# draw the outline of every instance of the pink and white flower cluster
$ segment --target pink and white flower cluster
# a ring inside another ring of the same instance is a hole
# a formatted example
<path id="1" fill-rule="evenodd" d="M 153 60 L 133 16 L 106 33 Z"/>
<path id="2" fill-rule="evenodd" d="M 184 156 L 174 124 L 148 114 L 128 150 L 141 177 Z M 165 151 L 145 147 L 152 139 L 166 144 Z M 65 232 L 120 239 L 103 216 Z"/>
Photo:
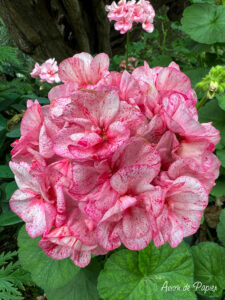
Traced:
<path id="1" fill-rule="evenodd" d="M 117 5 L 115 1 L 110 5 L 105 6 L 108 13 L 108 17 L 110 21 L 115 21 L 114 28 L 119 31 L 123 34 L 130 30 L 131 30 L 133 23 L 142 23 L 142 28 L 146 31 L 150 33 L 154 31 L 153 21 L 155 16 L 155 12 L 152 6 L 149 1 L 144 0 L 140 0 L 137 2 L 134 0 L 128 1 L 124 0 L 120 0 Z"/>
<path id="2" fill-rule="evenodd" d="M 91 254 L 95 255 L 104 254 L 123 245 L 132 250 L 144 249 L 153 239 L 156 247 L 168 242 L 174 248 L 186 237 L 195 233 L 199 227 L 203 211 L 207 205 L 209 193 L 219 173 L 219 162 L 213 152 L 220 138 L 219 133 L 210 123 L 200 124 L 195 106 L 196 98 L 189 79 L 174 62 L 165 68 L 159 67 L 151 69 L 147 64 L 134 70 L 132 74 L 127 73 L 109 72 L 109 57 L 105 54 L 99 54 L 94 58 L 85 52 L 64 60 L 59 66 L 59 76 L 63 84 L 53 87 L 49 94 L 50 105 L 41 106 L 37 101 L 27 100 L 27 109 L 21 122 L 21 138 L 13 143 L 12 158 L 10 165 L 19 188 L 13 195 L 10 201 L 11 209 L 26 222 L 26 230 L 32 238 L 42 236 L 39 244 L 47 255 L 55 259 L 71 258 L 77 266 L 84 267 L 90 262 Z"/>
<path id="3" fill-rule="evenodd" d="M 60 82 L 60 79 L 58 75 L 58 67 L 57 63 L 54 58 L 50 58 L 41 65 L 40 65 L 37 63 L 35 63 L 35 66 L 31 73 L 30 72 L 31 77 L 36 78 L 41 78 L 39 79 L 43 82 L 45 81 L 51 84 L 55 82 L 58 83 Z"/>

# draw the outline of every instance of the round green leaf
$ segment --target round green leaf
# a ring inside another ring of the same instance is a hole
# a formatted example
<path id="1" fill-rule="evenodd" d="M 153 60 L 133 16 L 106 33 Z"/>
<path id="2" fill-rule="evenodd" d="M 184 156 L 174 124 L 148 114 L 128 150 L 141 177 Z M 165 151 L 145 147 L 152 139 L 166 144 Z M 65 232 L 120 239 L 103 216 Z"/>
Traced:
<path id="1" fill-rule="evenodd" d="M 188 245 L 183 242 L 176 248 L 171 248 L 168 243 L 158 248 L 151 243 L 147 248 L 138 252 L 127 250 L 122 250 L 110 256 L 106 263 L 103 271 L 101 271 L 98 281 L 98 289 L 101 297 L 105 300 L 120 300 L 124 299 L 129 300 L 148 300 L 179 299 L 196 299 L 196 296 L 192 288 L 193 280 L 193 260 Z"/>
<path id="2" fill-rule="evenodd" d="M 218 225 L 217 226 L 217 234 L 219 239 L 223 244 L 225 247 L 225 209 L 223 209 L 220 215 L 219 221 L 220 220 Z"/>
<path id="3" fill-rule="evenodd" d="M 196 284 L 196 292 L 203 295 L 214 296 L 221 296 L 223 289 L 225 289 L 225 248 L 222 247 L 212 242 L 204 242 L 192 247 L 192 251 L 194 262 L 195 269 L 194 272 L 195 278 L 195 282 L 198 282 L 199 289 Z M 211 291 L 206 291 L 203 287 L 207 287 L 211 288 Z"/>
<path id="4" fill-rule="evenodd" d="M 218 101 L 218 103 L 221 109 L 225 110 L 225 95 L 224 94 L 222 95 L 216 95 L 216 97 Z"/>
<path id="5" fill-rule="evenodd" d="M 73 300 L 96 300 L 100 299 L 97 289 L 97 280 L 98 274 L 100 270 L 100 265 L 93 258 L 91 262 L 86 268 L 82 269 L 76 274 L 74 278 L 64 285 L 56 289 L 49 289 L 45 290 L 48 300 L 60 300 L 64 299 Z"/>
<path id="6" fill-rule="evenodd" d="M 36 284 L 44 289 L 57 288 L 63 286 L 73 278 L 80 269 L 69 259 L 55 260 L 47 256 L 43 251 L 38 245 L 39 237 L 34 239 L 28 236 L 25 230 L 25 227 L 23 226 L 20 231 L 18 236 L 19 256 L 19 260 L 24 269 L 30 272 L 33 280 Z"/>
<path id="7" fill-rule="evenodd" d="M 225 42 L 225 30 L 224 32 L 225 24 L 225 7 L 221 6 L 211 5 L 206 3 L 204 4 L 195 4 L 188 7 L 184 10 L 183 17 L 181 20 L 182 26 L 182 30 L 190 36 L 194 40 L 201 43 L 209 44 L 213 44 L 218 42 L 221 43 Z"/>

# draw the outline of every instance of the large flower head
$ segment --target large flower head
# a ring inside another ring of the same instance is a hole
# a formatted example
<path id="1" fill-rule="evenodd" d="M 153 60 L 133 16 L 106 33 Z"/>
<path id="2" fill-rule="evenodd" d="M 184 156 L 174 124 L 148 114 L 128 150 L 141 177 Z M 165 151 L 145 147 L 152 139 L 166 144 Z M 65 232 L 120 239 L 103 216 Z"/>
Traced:
<path id="1" fill-rule="evenodd" d="M 153 239 L 156 247 L 168 242 L 175 248 L 185 237 L 194 234 L 199 227 L 201 218 L 208 201 L 208 195 L 218 176 L 220 163 L 213 152 L 220 138 L 219 133 L 210 123 L 200 124 L 195 106 L 196 98 L 189 79 L 174 62 L 165 68 L 159 67 L 151 69 L 147 63 L 130 74 L 126 70 L 122 73 L 108 72 L 109 60 L 107 54 L 99 54 L 94 58 L 85 52 L 63 61 L 59 66 L 59 76 L 63 84 L 55 87 L 49 92 L 50 105 L 42 106 L 36 101 L 27 100 L 27 108 L 21 123 L 21 138 L 13 143 L 11 167 L 19 189 L 10 198 L 10 208 L 26 222 L 26 230 L 31 237 L 42 236 L 39 245 L 47 255 L 55 259 L 71 258 L 74 263 L 83 268 L 90 262 L 92 255 L 102 255 L 122 245 L 132 250 L 144 249 Z M 123 0 L 111 6 L 111 15 L 118 18 L 131 12 L 137 22 L 142 14 L 133 7 L 140 4 L 144 10 L 149 12 L 144 0 L 137 3 Z M 39 68 L 36 64 L 35 74 L 39 72 Z"/>

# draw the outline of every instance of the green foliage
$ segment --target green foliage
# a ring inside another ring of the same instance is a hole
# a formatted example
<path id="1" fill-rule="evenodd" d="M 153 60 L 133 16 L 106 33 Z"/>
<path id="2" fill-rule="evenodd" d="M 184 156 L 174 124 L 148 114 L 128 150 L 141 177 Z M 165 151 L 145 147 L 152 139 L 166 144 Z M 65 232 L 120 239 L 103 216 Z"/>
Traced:
<path id="1" fill-rule="evenodd" d="M 10 38 L 10 35 L 9 37 L 8 31 L 2 19 L 0 17 L 0 44 L 3 45 L 12 45 L 13 43 Z"/>
<path id="2" fill-rule="evenodd" d="M 0 178 L 14 178 L 14 176 L 12 172 L 9 167 L 10 166 L 4 165 L 0 165 Z"/>
<path id="3" fill-rule="evenodd" d="M 14 262 L 12 262 L 12 261 L 17 254 L 16 250 L 15 252 L 9 252 L 5 254 L 4 253 L 0 254 L 0 299 L 9 300 L 17 300 L 24 299 L 22 296 L 21 290 L 25 290 L 24 284 L 28 286 L 32 284 L 29 273 L 25 271 L 21 268 L 21 266 L 18 261 Z"/>
<path id="4" fill-rule="evenodd" d="M 221 296 L 223 291 L 225 288 L 225 248 L 220 246 L 215 243 L 209 242 L 202 242 L 196 246 L 192 247 L 192 253 L 194 261 L 195 266 L 195 270 L 194 274 L 196 282 L 200 282 L 206 286 L 213 286 L 217 288 L 207 292 L 201 288 L 196 290 L 199 294 L 211 296 Z"/>
<path id="5" fill-rule="evenodd" d="M 197 85 L 197 88 L 199 88 L 204 92 L 206 93 L 208 98 L 211 99 L 215 97 L 216 93 L 224 93 L 225 91 L 225 71 L 224 67 L 218 65 L 218 66 L 212 68 L 209 72 L 203 79 L 204 80 L 200 81 Z M 223 103 L 222 99 L 220 98 L 225 96 L 223 94 L 221 97 L 218 94 L 219 104 L 219 105 Z"/>
<path id="6" fill-rule="evenodd" d="M 16 215 L 11 211 L 7 211 L 0 214 L 0 226 L 7 226 L 17 224 L 22 222 L 22 220 Z"/>
<path id="7" fill-rule="evenodd" d="M 220 214 L 219 223 L 217 227 L 217 234 L 219 239 L 223 244 L 225 247 L 225 209 L 223 209 Z"/>
<path id="8" fill-rule="evenodd" d="M 214 100 L 209 101 L 206 105 L 199 110 L 199 121 L 202 123 L 204 123 L 212 121 L 213 126 L 215 126 L 219 131 L 220 129 L 221 136 L 221 140 L 224 145 L 225 145 L 225 112 L 222 110 L 220 108 L 216 99 L 212 99 Z"/>
<path id="9" fill-rule="evenodd" d="M 98 289 L 101 297 L 105 300 L 120 299 L 131 299 L 135 300 L 142 299 L 154 300 L 161 299 L 197 299 L 193 291 L 183 291 L 184 285 L 193 285 L 193 264 L 191 254 L 189 248 L 186 243 L 182 242 L 177 248 L 171 248 L 168 243 L 158 248 L 151 243 L 147 248 L 138 252 L 135 252 L 127 250 L 122 250 L 110 256 L 106 263 L 103 271 L 101 271 L 98 281 Z M 167 283 L 170 286 L 180 286 L 181 288 L 177 290 L 168 292 L 166 288 Z"/>
<path id="10" fill-rule="evenodd" d="M 183 17 L 181 21 L 182 25 L 182 29 L 185 33 L 189 34 L 192 39 L 198 42 L 206 44 L 223 43 L 225 42 L 225 34 L 224 30 L 225 22 L 225 6 L 216 6 L 205 3 L 203 4 L 195 4 L 186 8 L 183 14 Z"/>
<path id="11" fill-rule="evenodd" d="M 17 55 L 18 50 L 15 48 L 8 46 L 0 46 L 0 72 L 2 72 L 4 68 L 3 68 L 2 64 L 3 65 L 6 63 L 10 64 L 11 66 L 16 67 L 20 66 L 21 63 Z"/>

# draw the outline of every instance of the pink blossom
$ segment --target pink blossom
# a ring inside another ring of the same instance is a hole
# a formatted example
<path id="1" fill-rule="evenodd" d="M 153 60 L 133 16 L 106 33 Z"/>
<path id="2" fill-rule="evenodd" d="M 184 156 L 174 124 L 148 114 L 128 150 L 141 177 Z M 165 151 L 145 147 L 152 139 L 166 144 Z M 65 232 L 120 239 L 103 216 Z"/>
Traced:
<path id="1" fill-rule="evenodd" d="M 42 189 L 35 175 L 32 175 L 32 168 L 25 164 L 18 164 L 11 162 L 10 165 L 12 171 L 14 172 L 16 181 L 19 188 L 13 195 L 10 201 L 10 205 L 11 209 L 21 217 L 26 223 L 26 229 L 31 237 L 35 237 L 45 233 L 49 231 L 51 227 L 54 223 L 56 215 L 56 210 L 53 203 L 49 197 L 43 200 L 45 192 Z"/>
<path id="2" fill-rule="evenodd" d="M 35 65 L 35 67 L 31 73 L 30 72 L 31 77 L 36 78 L 40 77 L 41 81 L 45 81 L 51 84 L 55 82 L 57 83 L 60 82 L 60 79 L 58 75 L 58 68 L 57 63 L 54 58 L 53 59 L 49 59 L 46 61 L 41 65 L 40 66 L 37 62 Z"/>
<path id="3" fill-rule="evenodd" d="M 169 184 L 166 189 L 167 189 L 165 196 L 165 205 L 163 210 L 161 214 L 156 218 L 157 228 L 156 232 L 154 235 L 154 241 L 156 246 L 159 246 L 163 244 L 168 240 L 172 247 L 176 247 L 180 243 L 184 237 L 194 234 L 197 230 L 199 228 L 203 209 L 207 206 L 208 200 L 207 194 L 205 190 L 202 186 L 199 181 L 191 177 L 185 176 L 181 176 L 176 179 Z"/>
<path id="4" fill-rule="evenodd" d="M 34 158 L 40 162 L 42 161 L 44 165 L 46 163 L 42 160 L 45 158 L 49 158 L 54 155 L 52 138 L 60 128 L 58 124 L 55 124 L 52 120 L 49 115 L 49 106 L 41 107 L 37 100 L 33 103 L 30 99 L 27 102 L 27 110 L 24 115 L 21 124 L 21 139 L 17 140 L 12 144 L 13 148 L 11 152 L 14 161 L 18 161 L 25 160 L 26 156 L 26 161 L 30 160 Z"/>
<path id="5" fill-rule="evenodd" d="M 54 140 L 54 151 L 59 155 L 66 158 L 78 159 L 82 160 L 91 159 L 101 160 L 109 157 L 131 136 L 137 133 L 139 125 L 146 121 L 145 120 L 139 110 L 123 101 L 120 102 L 118 95 L 114 90 L 105 92 L 104 89 L 102 92 L 98 91 L 78 91 L 72 95 L 72 102 L 69 111 L 69 115 L 65 116 L 66 120 L 70 120 L 71 125 L 66 126 L 59 131 Z M 65 112 L 67 112 L 67 108 L 65 108 Z"/>
<path id="6" fill-rule="evenodd" d="M 35 66 L 31 73 L 30 72 L 31 77 L 36 78 L 38 78 L 40 76 L 41 70 L 41 66 L 37 63 L 35 63 Z"/>
<path id="7" fill-rule="evenodd" d="M 108 13 L 108 17 L 110 21 L 116 21 L 114 25 L 115 29 L 119 31 L 123 34 L 132 29 L 133 22 L 138 23 L 142 23 L 142 28 L 146 31 L 150 33 L 154 30 L 153 21 L 155 16 L 155 12 L 152 6 L 149 1 L 143 0 L 139 0 L 136 4 L 136 0 L 129 1 L 121 0 L 117 5 L 114 1 L 111 5 L 106 5 L 106 10 Z"/>
<path id="8" fill-rule="evenodd" d="M 84 53 L 77 54 L 70 58 L 66 59 L 60 63 L 59 68 L 59 75 L 61 80 L 63 84 L 53 87 L 50 91 L 48 95 L 49 99 L 52 103 L 51 109 L 55 117 L 60 117 L 61 112 L 64 110 L 66 104 L 71 103 L 71 95 L 76 91 L 84 88 L 91 89 L 95 89 L 99 85 L 101 86 L 105 76 L 109 74 L 108 67 L 109 69 L 109 57 L 104 53 L 99 54 L 93 58 L 90 54 L 82 52 Z"/>
<path id="9" fill-rule="evenodd" d="M 66 59 L 60 63 L 59 68 L 59 76 L 62 82 L 67 84 L 70 83 L 76 84 L 79 88 L 83 88 L 87 87 L 90 88 L 96 85 L 104 76 L 108 74 L 109 60 L 108 56 L 104 53 L 99 54 L 93 58 L 90 54 L 82 52 L 84 53 L 77 54 L 70 58 Z"/>
<path id="10" fill-rule="evenodd" d="M 160 109 L 160 106 L 165 94 L 169 92 L 171 94 L 175 92 L 181 94 L 190 110 L 192 110 L 192 114 L 197 118 L 197 114 L 195 106 L 197 99 L 195 93 L 191 87 L 191 83 L 189 78 L 182 72 L 178 69 L 177 65 L 173 61 L 167 68 L 158 67 L 151 69 L 147 63 L 145 62 L 144 66 L 136 68 L 132 74 L 133 76 L 139 84 L 140 87 L 143 94 L 142 101 L 145 108 L 145 112 L 149 118 L 152 118 L 154 114 L 158 113 Z"/>

